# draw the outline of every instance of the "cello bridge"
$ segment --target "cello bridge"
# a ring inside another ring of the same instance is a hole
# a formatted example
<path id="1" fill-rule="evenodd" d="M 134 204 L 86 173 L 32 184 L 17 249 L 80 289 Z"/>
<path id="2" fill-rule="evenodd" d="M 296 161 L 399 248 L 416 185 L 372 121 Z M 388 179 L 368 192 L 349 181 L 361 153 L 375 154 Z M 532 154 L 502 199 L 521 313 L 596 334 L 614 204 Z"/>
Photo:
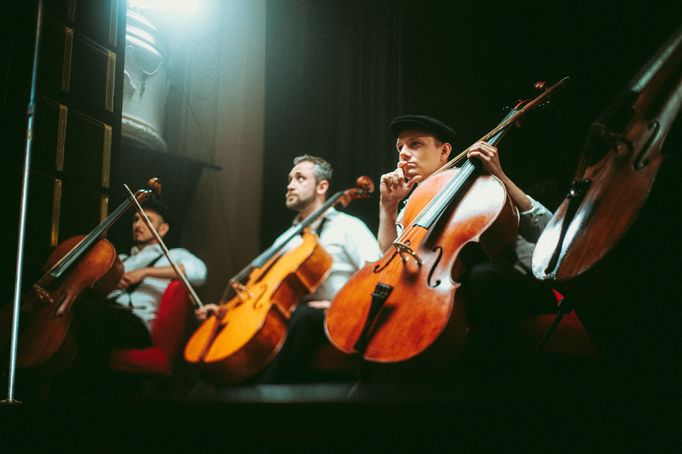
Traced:
<path id="1" fill-rule="evenodd" d="M 400 256 L 403 263 L 406 263 L 410 257 L 414 258 L 414 259 L 420 267 L 423 263 L 422 260 L 414 251 L 409 245 L 397 241 L 393 243 L 393 244 Z"/>
<path id="2" fill-rule="evenodd" d="M 253 298 L 253 294 L 251 292 L 247 287 L 242 284 L 238 282 L 235 282 L 231 284 L 232 289 L 234 290 L 237 295 L 238 298 L 242 301 Z"/>
<path id="3" fill-rule="evenodd" d="M 50 293 L 42 287 L 36 284 L 35 283 L 32 287 L 34 296 L 41 302 L 45 303 L 54 304 L 55 301 Z"/>

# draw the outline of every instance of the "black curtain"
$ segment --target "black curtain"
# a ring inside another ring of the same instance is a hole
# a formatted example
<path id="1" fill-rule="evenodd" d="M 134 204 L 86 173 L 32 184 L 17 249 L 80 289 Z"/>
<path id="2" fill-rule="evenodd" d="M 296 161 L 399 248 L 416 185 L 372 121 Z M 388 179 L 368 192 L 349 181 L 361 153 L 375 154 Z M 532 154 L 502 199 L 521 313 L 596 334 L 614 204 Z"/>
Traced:
<path id="1" fill-rule="evenodd" d="M 673 2 L 653 4 L 641 1 L 627 4 L 599 1 L 581 4 L 564 0 L 548 3 L 530 2 L 418 1 L 414 0 L 362 2 L 325 0 L 269 1 L 267 19 L 265 156 L 262 242 L 265 246 L 288 224 L 292 215 L 283 205 L 284 188 L 292 157 L 306 152 L 326 157 L 336 167 L 335 189 L 345 189 L 359 174 L 367 174 L 377 182 L 380 175 L 394 168 L 397 156 L 386 126 L 395 115 L 406 113 L 427 113 L 450 123 L 459 134 L 454 151 L 461 151 L 495 126 L 516 101 L 537 95 L 532 86 L 539 79 L 551 84 L 568 75 L 571 79 L 548 107 L 533 112 L 500 143 L 503 166 L 515 182 L 553 209 L 559 205 L 572 178 L 591 124 L 680 23 Z M 376 197 L 371 201 L 357 201 L 349 207 L 375 229 L 378 221 Z"/>
<path id="2" fill-rule="evenodd" d="M 286 228 L 294 215 L 284 207 L 285 188 L 293 157 L 307 153 L 323 157 L 333 165 L 335 173 L 332 192 L 354 187 L 357 176 L 368 175 L 378 184 L 379 175 L 395 165 L 393 142 L 388 133 L 387 125 L 396 112 L 401 111 L 402 93 L 401 7 L 390 1 L 357 2 L 293 0 L 289 1 L 270 1 L 267 8 L 266 63 L 266 100 L 262 245 L 267 245 Z M 375 231 L 378 224 L 377 203 L 378 188 L 373 199 L 352 202 L 346 210 L 359 216 Z"/>

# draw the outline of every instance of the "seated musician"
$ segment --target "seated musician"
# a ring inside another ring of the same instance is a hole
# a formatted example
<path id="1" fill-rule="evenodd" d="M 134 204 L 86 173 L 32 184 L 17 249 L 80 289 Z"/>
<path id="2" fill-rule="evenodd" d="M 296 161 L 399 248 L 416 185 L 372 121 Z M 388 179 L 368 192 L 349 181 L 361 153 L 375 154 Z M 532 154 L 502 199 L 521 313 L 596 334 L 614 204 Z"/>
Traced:
<path id="1" fill-rule="evenodd" d="M 87 375 L 105 372 L 108 368 L 109 352 L 116 348 L 141 348 L 151 345 L 150 328 L 154 321 L 160 300 L 168 285 L 177 275 L 156 239 L 145 223 L 139 213 L 135 213 L 132 225 L 133 246 L 129 254 L 118 254 L 125 269 L 117 288 L 104 300 L 90 296 L 74 305 L 73 310 L 76 322 L 75 333 L 79 341 L 79 357 L 75 363 L 76 373 Z M 171 258 L 193 286 L 203 285 L 207 275 L 207 268 L 203 261 L 184 248 L 173 248 L 168 251 Z M 142 208 L 161 238 L 165 237 L 171 227 L 171 215 L 167 206 L 158 200 L 150 200 L 142 203 Z"/>
<path id="2" fill-rule="evenodd" d="M 316 232 L 324 249 L 331 255 L 333 262 L 329 275 L 325 281 L 314 293 L 307 296 L 296 307 L 290 319 L 285 342 L 277 356 L 261 374 L 257 380 L 261 383 L 292 383 L 305 381 L 308 375 L 307 367 L 318 348 L 328 342 L 323 329 L 324 315 L 334 295 L 358 269 L 362 268 L 366 262 L 377 260 L 380 256 L 379 246 L 375 237 L 360 219 L 337 210 L 332 207 L 321 218 L 311 225 L 311 230 Z M 320 208 L 325 203 L 332 178 L 332 166 L 326 161 L 316 156 L 305 155 L 294 158 L 294 166 L 289 174 L 286 195 L 286 206 L 297 213 L 293 221 L 294 225 L 300 222 Z M 211 304 L 197 310 L 197 317 L 201 320 L 205 319 L 209 314 L 219 310 L 218 306 Z M 299 241 L 299 237 L 292 239 L 288 247 L 295 247 L 294 241 Z"/>
<path id="3" fill-rule="evenodd" d="M 465 307 L 470 329 L 464 354 L 463 363 L 472 363 L 470 369 L 489 377 L 492 371 L 512 374 L 520 369 L 519 359 L 512 356 L 515 329 L 520 318 L 531 313 L 556 312 L 556 301 L 551 290 L 534 278 L 531 269 L 531 262 L 534 245 L 552 215 L 550 211 L 519 188 L 502 170 L 497 148 L 485 142 L 476 142 L 468 152 L 468 158 L 477 161 L 483 171 L 496 177 L 503 183 L 508 194 L 520 213 L 519 235 L 509 256 L 491 261 L 482 254 L 472 254 L 462 281 L 462 290 L 465 294 Z M 383 251 L 387 250 L 399 234 L 402 210 L 410 193 L 419 182 L 430 176 L 448 161 L 455 134 L 450 126 L 434 118 L 420 115 L 405 115 L 394 118 L 389 128 L 396 141 L 398 156 L 397 169 L 381 176 L 379 242 Z"/>

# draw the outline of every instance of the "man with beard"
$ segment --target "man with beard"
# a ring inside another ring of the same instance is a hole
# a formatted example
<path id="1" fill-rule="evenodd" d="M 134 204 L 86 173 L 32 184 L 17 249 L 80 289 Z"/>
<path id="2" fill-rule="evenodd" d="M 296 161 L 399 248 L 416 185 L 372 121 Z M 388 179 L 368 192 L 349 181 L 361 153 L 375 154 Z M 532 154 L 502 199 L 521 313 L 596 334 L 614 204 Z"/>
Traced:
<path id="1" fill-rule="evenodd" d="M 171 281 L 178 277 L 152 232 L 148 228 L 140 214 L 136 212 L 132 224 L 133 245 L 130 254 L 119 255 L 125 269 L 117 288 L 104 300 L 86 293 L 73 307 L 75 330 L 79 345 L 79 352 L 71 375 L 77 380 L 64 379 L 67 384 L 85 388 L 84 383 L 95 382 L 108 373 L 110 350 L 121 348 L 142 348 L 151 345 L 150 331 L 162 296 Z M 203 261 L 185 249 L 173 248 L 168 251 L 171 258 L 193 286 L 203 285 L 206 279 L 207 269 Z M 141 205 L 144 211 L 161 238 L 165 237 L 171 227 L 171 215 L 166 205 L 157 200 L 149 200 Z"/>
<path id="2" fill-rule="evenodd" d="M 331 207 L 309 228 L 318 235 L 320 243 L 333 260 L 329 275 L 320 287 L 313 293 L 303 298 L 291 315 L 285 342 L 279 353 L 258 378 L 259 383 L 294 383 L 304 381 L 309 377 L 308 365 L 316 351 L 327 342 L 323 326 L 325 312 L 334 296 L 353 274 L 368 262 L 378 260 L 380 253 L 377 240 L 361 220 Z M 332 167 L 326 160 L 315 156 L 305 155 L 294 158 L 294 166 L 289 174 L 286 196 L 286 206 L 297 214 L 293 221 L 295 226 L 321 207 L 325 203 L 332 178 Z M 197 311 L 197 317 L 202 320 L 219 308 L 215 305 L 207 305 Z M 288 249 L 296 247 L 300 242 L 300 237 L 295 237 L 284 247 Z M 277 242 L 285 236 L 287 231 L 275 241 Z"/>
<path id="3" fill-rule="evenodd" d="M 178 277 L 173 267 L 165 256 L 161 247 L 145 223 L 139 213 L 135 213 L 132 226 L 134 245 L 129 255 L 120 253 L 119 258 L 123 261 L 125 271 L 116 290 L 109 295 L 109 299 L 117 304 L 116 308 L 125 308 L 149 330 L 156 314 L 161 297 L 171 280 Z M 206 282 L 207 269 L 205 263 L 187 250 L 182 248 L 174 248 L 169 250 L 170 257 L 193 286 L 202 286 Z M 151 200 L 141 205 L 162 240 L 170 230 L 170 212 L 164 204 L 157 200 Z"/>

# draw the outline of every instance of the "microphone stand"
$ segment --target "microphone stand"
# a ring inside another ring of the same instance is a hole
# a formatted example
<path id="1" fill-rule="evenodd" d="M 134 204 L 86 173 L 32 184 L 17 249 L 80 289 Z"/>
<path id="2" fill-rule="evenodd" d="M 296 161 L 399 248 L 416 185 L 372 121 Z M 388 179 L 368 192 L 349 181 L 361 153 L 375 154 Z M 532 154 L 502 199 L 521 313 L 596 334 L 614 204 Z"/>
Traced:
<path id="1" fill-rule="evenodd" d="M 43 16 L 43 0 L 38 0 L 35 40 L 33 56 L 30 92 L 27 114 L 27 127 L 25 147 L 25 155 L 22 179 L 20 213 L 18 235 L 17 259 L 14 297 L 13 302 L 13 318 L 12 323 L 7 398 L 0 403 L 5 404 L 13 404 L 21 402 L 14 399 L 14 392 L 16 371 L 17 349 L 20 310 L 23 260 L 27 204 L 33 133 L 33 127 L 35 112 L 35 95 L 36 91 L 39 48 Z"/>

